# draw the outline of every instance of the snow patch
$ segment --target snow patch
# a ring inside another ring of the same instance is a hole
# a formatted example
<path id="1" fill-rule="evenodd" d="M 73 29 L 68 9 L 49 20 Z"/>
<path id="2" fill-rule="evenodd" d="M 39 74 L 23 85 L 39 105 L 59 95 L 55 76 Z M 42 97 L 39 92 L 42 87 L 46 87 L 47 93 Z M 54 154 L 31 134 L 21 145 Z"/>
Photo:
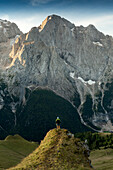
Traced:
<path id="1" fill-rule="evenodd" d="M 99 82 L 99 87 L 101 84 L 101 82 Z"/>
<path id="2" fill-rule="evenodd" d="M 93 44 L 99 46 L 104 47 L 102 46 L 104 45 L 99 42 L 93 42 Z"/>
<path id="3" fill-rule="evenodd" d="M 70 72 L 70 77 L 74 79 L 75 73 L 74 72 Z"/>
<path id="4" fill-rule="evenodd" d="M 96 84 L 95 83 L 95 81 L 89 80 L 86 82 L 90 85 Z"/>
<path id="5" fill-rule="evenodd" d="M 83 80 L 84 79 L 80 77 L 77 78 L 80 80 L 85 84 L 87 82 Z"/>
<path id="6" fill-rule="evenodd" d="M 85 85 L 87 84 L 92 85 L 96 83 L 95 81 L 91 80 L 85 81 L 83 78 L 79 77 L 77 78 L 82 81 Z"/>
<path id="7" fill-rule="evenodd" d="M 68 65 L 66 61 L 63 62 L 67 65 Z"/>

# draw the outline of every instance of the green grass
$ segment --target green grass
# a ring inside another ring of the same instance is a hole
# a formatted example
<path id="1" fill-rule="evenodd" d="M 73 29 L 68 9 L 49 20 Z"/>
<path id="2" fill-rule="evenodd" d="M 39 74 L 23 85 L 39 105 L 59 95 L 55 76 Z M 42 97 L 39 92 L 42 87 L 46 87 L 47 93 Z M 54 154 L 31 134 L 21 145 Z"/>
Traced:
<path id="1" fill-rule="evenodd" d="M 113 149 L 109 148 L 108 149 L 104 149 L 92 151 L 90 155 L 90 158 L 92 162 L 92 166 L 93 166 L 95 170 L 112 170 L 113 168 Z"/>
<path id="2" fill-rule="evenodd" d="M 9 168 L 16 165 L 20 162 L 22 161 L 22 159 L 28 155 L 35 150 L 38 145 L 38 144 L 34 142 L 30 142 L 26 140 L 20 136 L 19 135 L 11 136 L 12 135 L 8 136 L 5 140 L 0 140 L 0 170 Z"/>
<path id="3" fill-rule="evenodd" d="M 54 129 L 49 131 L 43 141 L 41 141 L 41 143 L 39 147 L 32 153 L 27 157 L 19 164 L 15 167 L 10 169 L 15 169 L 13 170 L 20 169 L 33 169 L 33 170 L 37 169 L 42 170 L 40 169 L 49 170 L 59 170 L 57 169 L 66 170 L 86 170 L 91 169 L 88 162 L 88 155 L 86 154 L 86 150 L 83 146 L 82 141 L 81 143 L 80 139 L 75 139 L 74 137 L 70 137 L 66 134 L 70 133 L 65 129 L 58 129 L 60 130 Z"/>

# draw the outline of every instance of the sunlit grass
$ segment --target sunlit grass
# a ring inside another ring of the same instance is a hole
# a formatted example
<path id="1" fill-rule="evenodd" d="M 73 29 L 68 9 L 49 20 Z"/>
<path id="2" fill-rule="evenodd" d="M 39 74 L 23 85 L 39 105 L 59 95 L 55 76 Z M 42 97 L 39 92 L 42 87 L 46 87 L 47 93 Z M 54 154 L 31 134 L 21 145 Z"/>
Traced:
<path id="1" fill-rule="evenodd" d="M 92 151 L 90 156 L 91 162 L 92 160 L 92 164 L 94 168 L 94 169 L 99 170 L 112 170 L 113 168 L 113 149 L 109 148 L 108 149 L 104 149 Z"/>

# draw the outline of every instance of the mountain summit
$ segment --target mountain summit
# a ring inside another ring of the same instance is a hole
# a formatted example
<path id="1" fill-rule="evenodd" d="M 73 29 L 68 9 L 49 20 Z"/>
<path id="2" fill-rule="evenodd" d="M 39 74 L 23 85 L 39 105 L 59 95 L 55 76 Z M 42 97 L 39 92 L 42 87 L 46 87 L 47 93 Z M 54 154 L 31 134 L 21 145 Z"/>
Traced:
<path id="1" fill-rule="evenodd" d="M 12 46 L 12 50 L 10 51 L 9 56 L 7 55 L 8 60 L 7 64 L 2 65 L 0 73 L 1 84 L 0 99 L 1 103 L 0 108 L 1 115 L 6 119 L 5 121 L 9 123 L 9 127 L 13 125 L 20 130 L 19 126 L 31 127 L 30 123 L 37 119 L 34 115 L 32 120 L 27 113 L 30 112 L 30 116 L 37 112 L 42 122 L 41 114 L 38 112 L 44 112 L 45 105 L 40 109 L 38 104 L 40 100 L 39 97 L 37 103 L 38 107 L 33 107 L 33 114 L 30 107 L 30 98 L 36 89 L 44 89 L 54 91 L 58 95 L 69 101 L 74 106 L 75 110 L 78 114 L 82 124 L 94 130 L 101 131 L 112 131 L 113 129 L 112 123 L 113 119 L 112 109 L 113 107 L 113 71 L 113 39 L 111 36 L 105 35 L 96 29 L 93 25 L 89 25 L 88 27 L 76 26 L 67 20 L 56 15 L 52 15 L 47 17 L 39 27 L 32 28 L 28 33 L 20 35 L 14 42 L 15 42 Z M 27 119 L 22 119 L 24 108 L 26 111 Z M 4 117 L 6 110 L 11 113 Z M 21 119 L 25 121 L 23 124 L 19 123 Z M 5 123 L 1 122 L 1 125 L 5 128 Z M 4 61 L 4 55 L 2 52 L 1 56 Z M 49 130 L 48 122 L 45 123 Z M 53 116 L 58 116 L 55 112 Z M 28 107 L 29 102 L 29 108 L 27 111 L 26 107 Z M 32 101 L 37 99 L 37 97 L 35 97 Z M 0 47 L 3 47 L 1 43 Z M 50 110 L 49 112 L 46 114 L 50 114 Z M 58 108 L 56 108 L 57 112 Z"/>
<path id="2" fill-rule="evenodd" d="M 86 169 L 91 169 L 90 164 L 90 162 L 88 158 L 89 154 L 89 150 L 87 148 L 79 139 L 75 139 L 69 131 L 65 129 L 61 129 L 57 130 L 58 129 L 53 129 L 48 132 L 43 141 L 41 141 L 41 143 L 39 147 L 32 153 L 27 157 L 19 164 L 15 167 L 10 169 L 13 169 L 37 169 L 45 169 L 52 170 L 52 169 L 56 170 L 60 169 L 64 170 L 69 169 L 81 169 L 81 168 L 85 170 Z"/>
<path id="3" fill-rule="evenodd" d="M 54 28 L 50 27 L 50 25 L 54 24 L 56 28 L 57 26 L 58 28 L 59 24 L 64 24 L 71 29 L 72 28 L 74 27 L 74 24 L 73 24 L 67 20 L 63 18 L 59 17 L 61 16 L 54 15 L 50 15 L 52 16 L 48 16 L 42 23 L 38 28 L 39 28 L 39 32 L 41 32 L 44 28 L 45 26 L 49 27 L 50 30 Z"/>

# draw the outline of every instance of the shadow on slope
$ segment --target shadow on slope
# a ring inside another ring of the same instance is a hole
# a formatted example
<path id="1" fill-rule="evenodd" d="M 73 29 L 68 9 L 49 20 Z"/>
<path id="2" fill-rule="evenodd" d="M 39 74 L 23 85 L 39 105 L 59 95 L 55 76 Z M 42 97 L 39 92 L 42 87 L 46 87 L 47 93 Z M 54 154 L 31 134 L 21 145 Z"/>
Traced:
<path id="1" fill-rule="evenodd" d="M 28 140 L 39 141 L 44 138 L 44 137 L 49 130 L 55 128 L 55 120 L 57 116 L 59 116 L 61 120 L 61 127 L 65 127 L 65 128 L 70 130 L 73 133 L 79 132 L 88 131 L 89 129 L 81 123 L 80 118 L 77 111 L 72 105 L 72 104 L 68 102 L 68 101 L 54 93 L 53 91 L 49 90 L 36 89 L 36 90 L 30 93 L 30 91 L 27 91 L 26 95 L 29 96 L 28 100 L 22 112 L 21 112 L 17 114 L 18 116 L 17 121 L 18 119 L 17 133 L 18 133 L 22 136 Z"/>

